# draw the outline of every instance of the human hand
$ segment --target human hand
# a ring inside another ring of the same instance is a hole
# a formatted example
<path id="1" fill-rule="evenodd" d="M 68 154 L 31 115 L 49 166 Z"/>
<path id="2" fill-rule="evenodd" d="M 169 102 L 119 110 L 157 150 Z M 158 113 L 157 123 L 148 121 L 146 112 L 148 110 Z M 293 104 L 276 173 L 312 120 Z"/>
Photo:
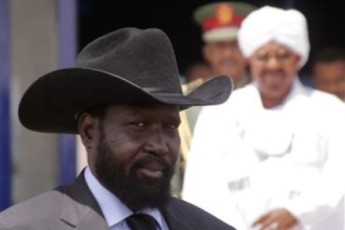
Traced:
<path id="1" fill-rule="evenodd" d="M 265 214 L 255 221 L 252 226 L 254 230 L 288 230 L 298 224 L 298 220 L 287 210 L 283 208 L 272 210 L 271 211 Z"/>

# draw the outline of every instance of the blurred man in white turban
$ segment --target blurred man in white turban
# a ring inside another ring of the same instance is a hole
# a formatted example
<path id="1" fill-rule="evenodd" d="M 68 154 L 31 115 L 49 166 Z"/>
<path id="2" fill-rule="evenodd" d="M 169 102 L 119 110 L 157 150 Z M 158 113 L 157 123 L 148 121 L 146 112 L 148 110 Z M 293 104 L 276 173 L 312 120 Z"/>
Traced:
<path id="1" fill-rule="evenodd" d="M 249 14 L 242 24 L 239 34 L 239 45 L 249 64 L 253 82 L 241 89 L 236 90 L 228 101 L 222 105 L 205 108 L 201 113 L 196 126 L 184 182 L 183 198 L 207 210 L 240 230 L 248 229 L 267 230 L 283 230 L 294 229 L 323 230 L 327 229 L 344 230 L 343 208 L 345 157 L 345 109 L 343 103 L 335 96 L 303 86 L 298 77 L 298 72 L 307 61 L 310 49 L 306 19 L 302 13 L 296 10 L 286 10 L 269 6 L 265 6 Z"/>

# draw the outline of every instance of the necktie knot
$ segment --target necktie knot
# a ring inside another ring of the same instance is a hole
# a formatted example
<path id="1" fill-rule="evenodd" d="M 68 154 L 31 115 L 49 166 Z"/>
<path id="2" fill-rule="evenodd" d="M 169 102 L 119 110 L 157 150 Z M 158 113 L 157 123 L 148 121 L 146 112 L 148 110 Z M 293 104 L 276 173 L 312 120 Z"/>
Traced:
<path id="1" fill-rule="evenodd" d="M 151 216 L 147 214 L 141 213 L 136 213 L 126 218 L 127 225 L 133 230 L 157 230 L 157 225 L 158 227 L 156 220 Z"/>

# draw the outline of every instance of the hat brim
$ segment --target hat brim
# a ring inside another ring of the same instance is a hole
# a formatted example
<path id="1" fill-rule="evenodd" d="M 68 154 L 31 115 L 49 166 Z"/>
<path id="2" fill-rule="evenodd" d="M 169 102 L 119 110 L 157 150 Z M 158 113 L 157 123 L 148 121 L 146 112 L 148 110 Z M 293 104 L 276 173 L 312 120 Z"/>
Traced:
<path id="1" fill-rule="evenodd" d="M 78 133 L 77 127 L 76 114 L 88 108 L 102 104 L 119 104 L 123 103 L 134 104 L 157 103 L 179 106 L 182 110 L 192 106 L 215 105 L 225 102 L 230 95 L 232 90 L 232 82 L 230 78 L 226 76 L 221 76 L 213 78 L 202 85 L 187 95 L 175 93 L 163 92 L 158 89 L 150 88 L 143 88 L 119 76 L 93 69 L 77 68 L 71 68 L 54 71 L 45 75 L 32 84 L 23 96 L 19 106 L 19 118 L 22 124 L 27 128 L 36 131 L 45 132 L 68 133 Z"/>
<path id="2" fill-rule="evenodd" d="M 231 27 L 230 26 L 226 27 L 218 28 L 207 31 L 203 33 L 203 41 L 208 42 L 214 42 L 229 41 L 233 41 L 237 39 L 238 32 L 238 28 L 236 27 Z"/>

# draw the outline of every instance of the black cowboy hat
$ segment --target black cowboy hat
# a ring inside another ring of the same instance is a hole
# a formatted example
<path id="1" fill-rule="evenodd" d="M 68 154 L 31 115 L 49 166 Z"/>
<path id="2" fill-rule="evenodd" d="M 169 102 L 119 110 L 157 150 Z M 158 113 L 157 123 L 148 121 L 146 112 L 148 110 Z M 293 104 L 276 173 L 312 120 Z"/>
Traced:
<path id="1" fill-rule="evenodd" d="M 187 95 L 182 93 L 177 64 L 171 43 L 165 33 L 158 29 L 148 29 L 144 30 L 133 28 L 124 28 L 103 36 L 90 43 L 80 53 L 76 62 L 75 68 L 62 69 L 51 72 L 41 77 L 31 85 L 24 95 L 19 106 L 19 119 L 26 128 L 36 131 L 49 132 L 78 133 L 77 127 L 76 114 L 89 108 L 102 104 L 125 103 L 160 103 L 170 105 L 176 105 L 183 109 L 193 106 L 212 105 L 223 103 L 230 96 L 232 89 L 232 83 L 230 78 L 226 76 L 216 77 L 208 81 Z"/>

